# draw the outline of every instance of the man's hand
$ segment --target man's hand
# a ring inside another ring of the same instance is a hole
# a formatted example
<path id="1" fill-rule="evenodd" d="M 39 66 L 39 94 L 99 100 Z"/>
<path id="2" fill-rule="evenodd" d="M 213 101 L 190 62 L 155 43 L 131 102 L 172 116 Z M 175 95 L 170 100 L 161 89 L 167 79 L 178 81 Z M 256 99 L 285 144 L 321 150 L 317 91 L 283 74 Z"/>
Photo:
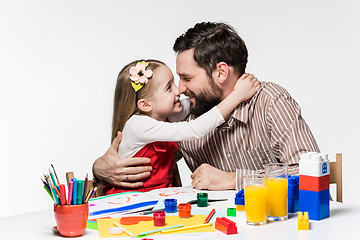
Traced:
<path id="1" fill-rule="evenodd" d="M 149 177 L 152 170 L 151 166 L 149 166 L 151 160 L 147 158 L 129 158 L 121 159 L 118 155 L 118 148 L 122 138 L 121 132 L 118 132 L 117 136 L 108 150 L 104 155 L 96 160 L 93 166 L 93 172 L 96 177 L 110 184 L 125 188 L 138 188 L 143 186 L 143 182 L 141 181 Z"/>
<path id="2" fill-rule="evenodd" d="M 218 169 L 208 164 L 203 164 L 197 168 L 191 176 L 193 180 L 192 182 L 192 186 L 199 190 L 201 189 L 218 190 L 235 189 L 236 187 L 236 173 L 234 172 L 226 172 Z"/>

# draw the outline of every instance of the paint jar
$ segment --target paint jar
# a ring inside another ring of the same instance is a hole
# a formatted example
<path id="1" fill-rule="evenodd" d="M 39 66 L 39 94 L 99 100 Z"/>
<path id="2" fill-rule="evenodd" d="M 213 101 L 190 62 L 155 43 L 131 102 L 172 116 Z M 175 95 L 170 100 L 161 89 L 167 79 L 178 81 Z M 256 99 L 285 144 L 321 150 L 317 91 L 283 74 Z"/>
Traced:
<path id="1" fill-rule="evenodd" d="M 155 211 L 154 213 L 153 211 L 154 226 L 164 226 L 165 224 L 165 212 L 163 211 Z"/>
<path id="2" fill-rule="evenodd" d="M 179 213 L 179 217 L 182 218 L 190 218 L 191 216 L 191 204 L 189 203 L 181 203 L 181 205 L 180 203 L 178 207 Z"/>
<path id="3" fill-rule="evenodd" d="M 60 234 L 67 237 L 72 237 L 81 236 L 85 231 L 87 224 L 89 209 L 88 204 L 74 205 L 60 205 L 54 204 L 54 211 L 55 219 L 57 224 L 57 228 Z"/>
<path id="4" fill-rule="evenodd" d="M 200 207 L 207 207 L 208 205 L 208 194 L 206 193 L 197 193 L 197 206 Z"/>
<path id="5" fill-rule="evenodd" d="M 168 213 L 173 213 L 177 211 L 177 199 L 165 199 L 164 202 L 165 208 L 165 212 Z"/>

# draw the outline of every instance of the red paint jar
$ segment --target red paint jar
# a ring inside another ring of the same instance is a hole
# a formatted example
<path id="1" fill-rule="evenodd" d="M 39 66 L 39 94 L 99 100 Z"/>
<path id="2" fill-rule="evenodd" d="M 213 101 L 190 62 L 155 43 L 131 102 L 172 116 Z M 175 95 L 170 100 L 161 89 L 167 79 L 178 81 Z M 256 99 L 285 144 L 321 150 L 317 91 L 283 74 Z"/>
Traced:
<path id="1" fill-rule="evenodd" d="M 163 211 L 155 211 L 154 213 L 153 211 L 154 226 L 164 226 L 165 224 L 165 212 Z"/>
<path id="2" fill-rule="evenodd" d="M 191 216 L 191 204 L 189 203 L 182 203 L 178 205 L 179 217 L 182 218 L 190 218 Z"/>

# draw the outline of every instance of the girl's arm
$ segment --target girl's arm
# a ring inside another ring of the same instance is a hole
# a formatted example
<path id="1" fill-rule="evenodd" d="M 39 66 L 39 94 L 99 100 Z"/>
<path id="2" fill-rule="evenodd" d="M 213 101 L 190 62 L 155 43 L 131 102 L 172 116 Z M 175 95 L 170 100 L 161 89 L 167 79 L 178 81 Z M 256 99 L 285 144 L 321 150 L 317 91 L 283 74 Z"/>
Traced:
<path id="1" fill-rule="evenodd" d="M 253 96 L 260 87 L 259 83 L 253 75 L 246 74 L 241 77 L 236 84 L 233 92 L 228 95 L 221 103 L 204 114 L 193 120 L 186 122 L 176 122 L 172 123 L 159 121 L 144 115 L 135 115 L 130 118 L 124 129 L 124 135 L 132 140 L 129 146 L 140 146 L 151 142 L 160 141 L 181 141 L 194 140 L 203 137 L 225 121 L 224 118 L 228 116 L 234 109 L 237 105 Z"/>

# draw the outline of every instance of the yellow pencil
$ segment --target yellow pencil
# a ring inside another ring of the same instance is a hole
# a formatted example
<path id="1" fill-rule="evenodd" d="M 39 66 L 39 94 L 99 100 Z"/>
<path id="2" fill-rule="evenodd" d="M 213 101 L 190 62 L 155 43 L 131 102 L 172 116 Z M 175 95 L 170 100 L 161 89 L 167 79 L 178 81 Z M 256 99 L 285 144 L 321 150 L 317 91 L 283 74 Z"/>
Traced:
<path id="1" fill-rule="evenodd" d="M 206 223 L 208 224 L 203 224 L 191 226 L 174 229 L 172 229 L 161 231 L 162 234 L 171 233 L 181 231 L 188 230 L 192 229 L 205 227 L 210 226 L 212 226 L 212 223 Z"/>

